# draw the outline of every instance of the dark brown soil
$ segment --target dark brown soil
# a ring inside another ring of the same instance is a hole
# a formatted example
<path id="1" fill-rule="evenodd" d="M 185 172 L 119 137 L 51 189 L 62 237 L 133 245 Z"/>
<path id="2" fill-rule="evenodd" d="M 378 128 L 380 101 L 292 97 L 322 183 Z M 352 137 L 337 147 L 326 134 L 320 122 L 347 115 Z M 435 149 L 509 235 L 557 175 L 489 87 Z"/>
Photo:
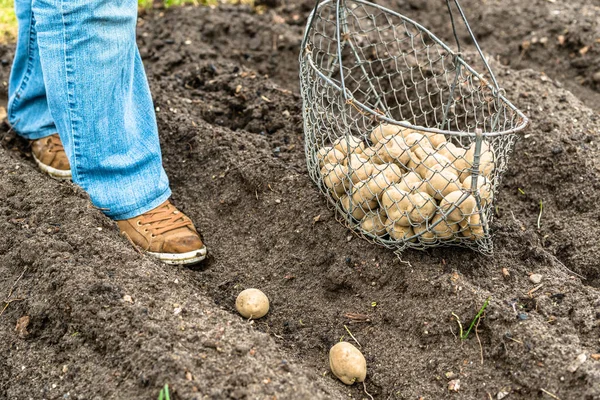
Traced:
<path id="1" fill-rule="evenodd" d="M 471 251 L 452 248 L 402 254 L 402 261 L 389 251 L 356 238 L 339 224 L 305 171 L 297 58 L 305 18 L 313 2 L 282 3 L 260 15 L 242 6 L 156 10 L 140 17 L 139 40 L 158 112 L 165 165 L 172 182 L 175 202 L 201 227 L 212 255 L 203 266 L 190 269 L 169 267 L 137 252 L 119 237 L 112 222 L 90 207 L 83 193 L 70 184 L 51 181 L 37 172 L 24 143 L 3 127 L 0 176 L 0 302 L 13 290 L 12 301 L 0 317 L 0 399 L 153 399 L 167 382 L 178 399 L 318 399 L 367 398 L 361 387 L 346 387 L 330 375 L 326 356 L 330 346 L 348 335 L 345 324 L 360 343 L 368 363 L 367 389 L 377 399 L 497 399 L 509 392 L 507 399 L 600 399 L 600 362 L 591 356 L 600 352 L 600 313 L 599 212 L 593 204 L 600 194 L 597 103 L 598 86 L 591 78 L 597 70 L 600 44 L 588 40 L 598 37 L 597 3 L 580 0 L 565 6 L 543 0 L 470 2 L 463 3 L 487 53 L 500 58 L 492 63 L 510 98 L 532 118 L 532 124 L 518 144 L 498 200 L 494 257 L 484 257 Z M 250 325 L 234 312 L 235 294 L 247 287 L 260 287 L 272 300 L 270 315 Z M 436 2 L 386 1 L 447 38 L 447 24 Z M 488 296 L 491 303 L 476 331 L 461 342 L 453 312 L 468 325 Z M 523 40 L 532 40 L 533 29 L 539 37 L 549 37 L 546 46 L 531 45 L 516 64 Z M 345 313 L 364 313 L 370 322 L 352 323 Z M 553 35 L 569 27 L 565 45 L 557 46 Z M 458 393 L 447 390 L 450 374 L 461 380 Z M 22 316 L 31 318 L 26 331 L 14 329 Z M 561 8 L 560 19 L 540 18 L 545 12 Z M 541 288 L 529 280 L 530 273 L 542 274 Z M 8 66 L 0 64 L 0 83 L 7 80 Z M 571 373 L 576 358 L 583 353 L 587 360 Z M 0 59 L 11 59 L 12 49 L 0 48 Z M 573 62 L 581 57 L 594 61 L 585 67 Z M 591 43 L 584 56 L 576 48 L 583 43 Z M 539 203 L 544 207 L 538 230 Z"/>

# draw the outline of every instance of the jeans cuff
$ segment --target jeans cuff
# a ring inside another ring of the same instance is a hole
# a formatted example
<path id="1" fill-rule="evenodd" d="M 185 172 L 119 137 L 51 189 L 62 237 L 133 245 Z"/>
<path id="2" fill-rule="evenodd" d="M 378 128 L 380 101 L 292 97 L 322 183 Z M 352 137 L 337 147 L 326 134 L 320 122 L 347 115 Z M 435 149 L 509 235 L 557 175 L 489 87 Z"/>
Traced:
<path id="1" fill-rule="evenodd" d="M 170 188 L 166 188 L 168 189 L 159 196 L 159 197 L 148 203 L 131 211 L 124 212 L 117 214 L 105 213 L 108 217 L 114 220 L 123 220 L 133 218 L 143 214 L 159 206 L 171 197 L 171 192 Z"/>
<path id="2" fill-rule="evenodd" d="M 54 127 L 52 128 L 48 128 L 43 130 L 30 133 L 25 133 L 17 131 L 16 132 L 19 136 L 27 140 L 35 140 L 50 136 L 57 133 L 57 129 Z"/>

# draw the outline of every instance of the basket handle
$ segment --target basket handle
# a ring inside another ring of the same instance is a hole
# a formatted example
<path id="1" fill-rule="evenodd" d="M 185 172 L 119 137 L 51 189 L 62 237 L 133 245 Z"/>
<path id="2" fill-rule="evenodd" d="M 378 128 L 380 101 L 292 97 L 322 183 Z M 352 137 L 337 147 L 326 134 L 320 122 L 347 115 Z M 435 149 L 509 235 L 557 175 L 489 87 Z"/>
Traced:
<path id="1" fill-rule="evenodd" d="M 448 10 L 452 26 L 453 32 L 454 37 L 456 42 L 459 55 L 461 52 L 461 46 L 460 41 L 457 34 L 453 11 L 452 10 L 451 1 L 454 3 L 467 30 L 475 46 L 484 65 L 490 76 L 497 94 L 501 91 L 495 76 L 477 41 L 463 10 L 458 0 L 446 0 L 446 3 Z"/>
<path id="2" fill-rule="evenodd" d="M 489 74 L 493 84 L 496 94 L 500 94 L 502 90 L 499 85 L 495 76 L 477 41 L 464 12 L 458 0 L 446 0 L 446 3 L 452 26 L 454 37 L 457 45 L 458 55 L 461 53 L 461 44 L 456 29 L 456 25 L 454 16 L 450 2 L 454 3 L 467 30 L 487 71 Z M 321 0 L 316 0 L 314 8 L 309 17 L 309 23 L 306 29 L 302 42 L 302 49 L 304 49 L 308 39 L 308 35 Z M 338 25 L 337 34 L 338 44 L 341 39 L 340 36 L 339 22 L 341 4 L 345 0 L 336 0 L 336 21 Z M 340 63 L 340 69 L 342 84 L 342 93 L 345 99 L 349 99 L 343 84 L 344 76 Z M 341 60 L 341 52 L 338 47 L 338 56 Z"/>

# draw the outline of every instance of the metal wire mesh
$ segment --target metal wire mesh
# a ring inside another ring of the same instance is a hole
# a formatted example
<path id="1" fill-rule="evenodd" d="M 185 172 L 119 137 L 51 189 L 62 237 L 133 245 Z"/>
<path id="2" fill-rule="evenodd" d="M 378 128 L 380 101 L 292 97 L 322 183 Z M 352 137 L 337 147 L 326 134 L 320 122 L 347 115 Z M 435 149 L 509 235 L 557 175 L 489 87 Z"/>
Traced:
<path id="1" fill-rule="evenodd" d="M 488 73 L 486 80 L 465 62 L 459 50 L 455 52 L 425 28 L 402 15 L 363 0 L 330 0 L 317 4 L 308 21 L 300 57 L 300 74 L 307 162 L 310 175 L 337 210 L 338 219 L 365 238 L 398 251 L 408 248 L 425 248 L 449 244 L 465 246 L 490 254 L 493 249 L 489 227 L 493 220 L 494 198 L 519 131 L 527 125 L 527 118 L 505 98 L 474 37 L 474 41 Z M 472 34 L 458 0 L 453 2 L 468 30 Z M 447 2 L 453 27 L 455 28 L 451 5 Z"/>

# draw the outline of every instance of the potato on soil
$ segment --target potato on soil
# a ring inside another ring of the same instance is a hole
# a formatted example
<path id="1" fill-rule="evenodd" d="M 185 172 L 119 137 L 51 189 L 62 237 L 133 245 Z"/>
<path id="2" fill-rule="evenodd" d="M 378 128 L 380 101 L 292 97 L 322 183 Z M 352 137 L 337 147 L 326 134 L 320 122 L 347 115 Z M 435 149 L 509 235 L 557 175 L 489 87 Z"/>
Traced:
<path id="1" fill-rule="evenodd" d="M 443 216 L 438 212 L 434 217 L 430 223 L 432 231 L 438 239 L 452 239 L 459 230 L 459 224 L 455 222 L 449 222 L 443 219 Z M 435 224 L 441 220 L 437 225 L 433 226 Z"/>
<path id="2" fill-rule="evenodd" d="M 265 294 L 258 289 L 251 288 L 243 291 L 239 294 L 236 300 L 236 309 L 244 318 L 257 319 L 262 317 L 268 313 L 269 309 L 269 300 Z"/>
<path id="3" fill-rule="evenodd" d="M 483 225 L 481 221 L 481 215 L 476 213 L 464 219 L 459 223 L 461 227 L 461 234 L 469 239 L 474 241 L 480 239 L 482 239 L 485 235 Z M 485 220 L 485 214 L 484 217 Z"/>
<path id="4" fill-rule="evenodd" d="M 432 243 L 436 242 L 437 238 L 435 233 L 431 231 L 428 231 L 427 228 L 426 224 L 421 224 L 413 227 L 414 233 L 420 235 L 418 238 L 419 241 L 425 243 Z"/>
<path id="5" fill-rule="evenodd" d="M 491 180 L 481 175 L 477 177 L 477 186 L 483 207 L 493 202 L 493 193 Z M 473 180 L 471 176 L 466 178 L 462 184 L 462 185 L 467 191 L 471 191 Z"/>
<path id="6" fill-rule="evenodd" d="M 333 144 L 333 148 L 337 150 L 346 155 L 356 152 L 360 153 L 364 147 L 364 144 L 361 139 L 355 136 L 349 135 L 348 137 L 344 136 L 337 139 Z"/>
<path id="7" fill-rule="evenodd" d="M 386 233 L 386 227 L 384 221 L 388 218 L 386 218 L 384 213 L 380 212 L 369 212 L 361 221 L 360 225 L 363 230 L 368 233 L 375 236 L 384 236 Z"/>
<path id="8" fill-rule="evenodd" d="M 411 226 L 403 226 L 396 223 L 392 220 L 388 219 L 385 223 L 387 233 L 389 234 L 391 239 L 399 241 L 404 241 L 413 236 L 414 232 Z M 409 240 L 413 242 L 416 240 L 414 239 Z"/>
<path id="9" fill-rule="evenodd" d="M 319 150 L 317 154 L 317 158 L 319 162 L 319 167 L 322 168 L 324 164 L 333 164 L 344 163 L 346 157 L 344 153 L 331 147 L 324 147 Z"/>
<path id="10" fill-rule="evenodd" d="M 425 181 L 426 181 L 429 189 L 429 193 L 433 193 L 433 197 L 437 200 L 441 200 L 445 196 L 454 191 L 461 190 L 463 187 L 458 176 L 452 170 L 439 165 L 434 165 L 427 173 Z"/>
<path id="11" fill-rule="evenodd" d="M 459 205 L 446 217 L 452 221 L 457 222 L 461 221 L 466 217 L 474 213 L 476 206 L 476 200 L 472 195 L 468 195 L 463 201 L 458 204 L 463 195 L 468 194 L 468 193 L 462 190 L 458 190 L 450 193 L 441 200 L 440 205 L 441 210 L 445 215 L 455 204 Z"/>
<path id="12" fill-rule="evenodd" d="M 327 188 L 335 194 L 340 195 L 346 192 L 347 187 L 349 186 L 348 169 L 346 166 L 339 164 L 325 164 L 321 170 L 321 174 L 323 178 L 323 182 Z"/>
<path id="13" fill-rule="evenodd" d="M 357 220 L 362 220 L 366 214 L 373 211 L 377 209 L 379 205 L 377 199 L 364 200 L 359 202 L 353 200 L 351 205 L 351 198 L 345 195 L 340 197 L 340 202 L 342 207 L 344 211 L 352 215 L 353 218 Z"/>
<path id="14" fill-rule="evenodd" d="M 362 382 L 366 379 L 367 369 L 366 360 L 360 351 L 354 346 L 347 342 L 339 342 L 330 349 L 329 356 L 330 368 L 333 374 L 345 384 L 350 385 L 354 384 L 356 382 Z"/>

